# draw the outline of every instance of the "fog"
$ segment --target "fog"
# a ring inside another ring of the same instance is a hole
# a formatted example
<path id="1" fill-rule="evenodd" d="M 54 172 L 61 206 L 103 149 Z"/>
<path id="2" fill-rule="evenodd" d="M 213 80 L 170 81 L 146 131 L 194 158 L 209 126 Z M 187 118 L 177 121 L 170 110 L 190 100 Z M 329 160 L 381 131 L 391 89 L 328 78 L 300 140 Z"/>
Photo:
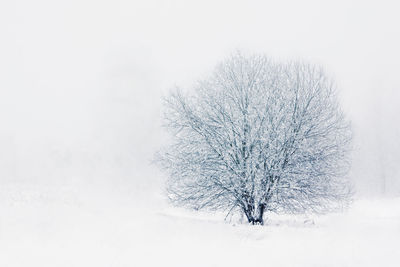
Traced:
<path id="1" fill-rule="evenodd" d="M 352 122 L 354 134 L 352 178 L 357 193 L 362 196 L 400 195 L 400 125 L 397 116 L 400 112 L 400 51 L 400 21 L 397 1 L 300 1 L 180 1 L 33 1 L 7 0 L 0 3 L 0 184 L 25 183 L 58 185 L 96 185 L 122 187 L 135 192 L 148 192 L 156 194 L 162 190 L 163 177 L 151 163 L 154 152 L 167 140 L 161 126 L 161 99 L 175 84 L 189 89 L 191 84 L 209 73 L 217 63 L 238 49 L 247 53 L 260 52 L 279 60 L 298 59 L 324 66 L 338 84 L 343 108 Z"/>

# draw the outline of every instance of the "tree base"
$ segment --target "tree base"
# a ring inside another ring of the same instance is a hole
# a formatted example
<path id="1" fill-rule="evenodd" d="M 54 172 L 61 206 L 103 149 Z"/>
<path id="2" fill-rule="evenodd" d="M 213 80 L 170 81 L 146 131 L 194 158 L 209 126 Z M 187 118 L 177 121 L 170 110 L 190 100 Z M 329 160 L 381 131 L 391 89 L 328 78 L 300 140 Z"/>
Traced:
<path id="1" fill-rule="evenodd" d="M 254 225 L 264 225 L 264 223 L 263 219 L 251 219 L 253 220 L 249 220 L 249 224 Z"/>

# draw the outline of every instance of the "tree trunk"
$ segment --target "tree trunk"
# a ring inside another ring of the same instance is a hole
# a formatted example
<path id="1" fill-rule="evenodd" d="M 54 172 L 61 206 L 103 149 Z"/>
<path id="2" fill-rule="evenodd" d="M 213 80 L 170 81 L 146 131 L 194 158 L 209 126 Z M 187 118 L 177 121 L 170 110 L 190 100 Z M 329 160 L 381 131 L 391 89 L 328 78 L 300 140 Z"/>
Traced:
<path id="1" fill-rule="evenodd" d="M 253 225 L 262 225 L 264 224 L 263 217 L 265 206 L 264 204 L 259 204 L 257 210 L 252 207 L 252 209 L 244 210 L 244 212 L 247 218 L 249 223 Z"/>

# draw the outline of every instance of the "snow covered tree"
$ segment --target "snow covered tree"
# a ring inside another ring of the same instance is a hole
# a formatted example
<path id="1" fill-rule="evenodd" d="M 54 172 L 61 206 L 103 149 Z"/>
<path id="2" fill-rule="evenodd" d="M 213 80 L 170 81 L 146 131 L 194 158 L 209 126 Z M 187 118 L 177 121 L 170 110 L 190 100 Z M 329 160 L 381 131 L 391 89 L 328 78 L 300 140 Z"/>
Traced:
<path id="1" fill-rule="evenodd" d="M 172 135 L 172 143 L 158 154 L 157 160 L 168 173 L 167 193 L 173 203 L 196 209 L 224 209 L 229 212 L 238 211 L 242 212 L 251 224 L 263 224 L 263 216 L 266 211 L 296 213 L 309 211 L 320 212 L 330 211 L 343 206 L 349 198 L 351 192 L 346 175 L 349 169 L 348 151 L 351 138 L 350 126 L 339 107 L 334 83 L 326 76 L 321 68 L 300 62 L 278 63 L 262 55 L 244 56 L 238 53 L 219 64 L 212 75 L 196 84 L 192 93 L 186 94 L 178 89 L 165 99 L 165 126 Z"/>

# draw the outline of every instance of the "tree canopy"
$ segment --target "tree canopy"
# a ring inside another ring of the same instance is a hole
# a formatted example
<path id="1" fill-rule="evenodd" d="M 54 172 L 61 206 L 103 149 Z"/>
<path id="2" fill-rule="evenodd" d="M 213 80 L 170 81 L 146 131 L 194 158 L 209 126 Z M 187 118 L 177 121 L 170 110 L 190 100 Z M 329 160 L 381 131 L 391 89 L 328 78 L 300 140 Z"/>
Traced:
<path id="1" fill-rule="evenodd" d="M 223 209 L 230 212 L 239 211 L 245 214 L 250 223 L 263 223 L 263 216 L 266 211 L 295 213 L 308 211 L 323 212 L 341 207 L 349 198 L 351 190 L 346 175 L 350 167 L 348 154 L 351 137 L 350 126 L 339 106 L 335 84 L 320 67 L 300 62 L 276 62 L 263 55 L 244 56 L 239 53 L 220 63 L 209 77 L 200 81 L 187 93 L 179 89 L 172 92 L 164 101 L 165 112 L 164 125 L 172 135 L 172 142 L 159 152 L 157 160 L 169 175 L 167 186 L 168 195 L 173 203 L 196 209 Z"/>

